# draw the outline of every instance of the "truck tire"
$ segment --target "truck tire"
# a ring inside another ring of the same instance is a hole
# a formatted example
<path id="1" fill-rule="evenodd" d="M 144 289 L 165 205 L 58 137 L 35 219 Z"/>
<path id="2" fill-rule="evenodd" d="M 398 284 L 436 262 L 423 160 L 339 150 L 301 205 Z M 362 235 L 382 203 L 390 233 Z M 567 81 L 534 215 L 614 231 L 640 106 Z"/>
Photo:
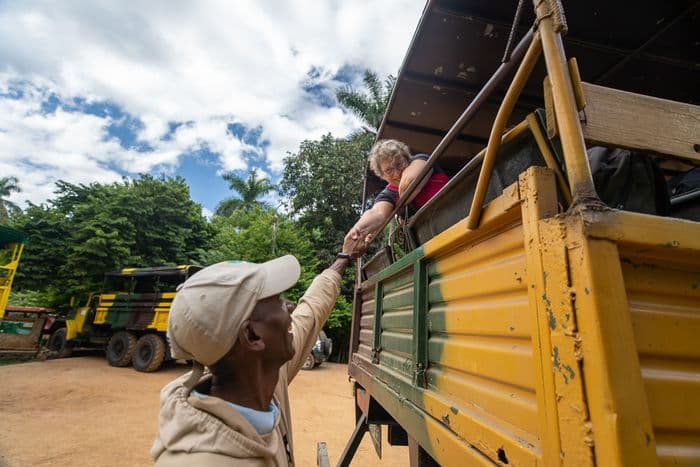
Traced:
<path id="1" fill-rule="evenodd" d="M 73 343 L 68 341 L 66 338 L 67 328 L 59 328 L 52 333 L 48 341 L 47 346 L 50 352 L 54 352 L 58 358 L 64 358 L 68 357 L 72 354 L 73 348 Z"/>
<path id="2" fill-rule="evenodd" d="M 111 366 L 119 367 L 123 367 L 127 366 L 131 363 L 136 345 L 137 339 L 132 333 L 125 331 L 119 331 L 111 337 L 108 343 L 106 351 L 106 359 Z"/>
<path id="3" fill-rule="evenodd" d="M 166 349 L 164 340 L 158 334 L 146 334 L 139 339 L 136 345 L 133 357 L 133 366 L 137 371 L 146 372 L 153 372 L 159 369 L 165 359 Z"/>

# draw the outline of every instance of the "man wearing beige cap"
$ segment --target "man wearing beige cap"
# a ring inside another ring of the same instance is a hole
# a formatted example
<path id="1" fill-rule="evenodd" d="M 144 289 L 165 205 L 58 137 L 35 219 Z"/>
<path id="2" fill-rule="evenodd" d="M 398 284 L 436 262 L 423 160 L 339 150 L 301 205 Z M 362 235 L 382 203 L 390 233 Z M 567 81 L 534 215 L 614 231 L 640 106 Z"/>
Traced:
<path id="1" fill-rule="evenodd" d="M 157 466 L 281 466 L 294 465 L 290 411 L 287 386 L 300 369 L 337 299 L 342 275 L 350 261 L 362 253 L 365 244 L 354 247 L 346 241 L 344 250 L 330 267 L 316 277 L 291 315 L 280 294 L 293 286 L 300 276 L 300 265 L 292 255 L 285 256 L 260 264 L 240 262 L 224 262 L 205 268 L 186 281 L 176 295 L 169 315 L 168 336 L 173 358 L 193 360 L 193 370 L 162 389 L 158 434 L 151 451 Z"/>

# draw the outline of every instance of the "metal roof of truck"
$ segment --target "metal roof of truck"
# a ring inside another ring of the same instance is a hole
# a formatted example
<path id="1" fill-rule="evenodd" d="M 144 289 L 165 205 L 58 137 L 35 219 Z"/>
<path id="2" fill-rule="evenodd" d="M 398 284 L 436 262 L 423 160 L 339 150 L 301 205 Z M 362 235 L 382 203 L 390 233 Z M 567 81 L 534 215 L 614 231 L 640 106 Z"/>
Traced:
<path id="1" fill-rule="evenodd" d="M 0 246 L 15 243 L 26 243 L 28 237 L 26 233 L 6 226 L 0 226 Z"/>
<path id="2" fill-rule="evenodd" d="M 518 1 L 430 0 L 426 6 L 398 76 L 397 82 L 378 133 L 378 138 L 394 138 L 407 142 L 413 153 L 424 152 L 430 154 L 448 130 L 501 63 Z M 587 2 L 562 0 L 568 26 L 568 34 L 563 37 L 567 57 L 576 57 L 584 81 L 627 91 L 694 104 L 700 104 L 700 0 L 641 0 L 634 2 L 592 0 Z M 505 80 L 437 163 L 444 168 L 456 170 L 486 145 L 492 122 L 509 81 Z M 515 124 L 537 107 L 543 107 L 542 90 L 544 67 L 542 57 L 522 94 L 509 123 Z M 515 44 L 534 23 L 533 2 L 525 1 L 521 23 L 515 37 Z"/>

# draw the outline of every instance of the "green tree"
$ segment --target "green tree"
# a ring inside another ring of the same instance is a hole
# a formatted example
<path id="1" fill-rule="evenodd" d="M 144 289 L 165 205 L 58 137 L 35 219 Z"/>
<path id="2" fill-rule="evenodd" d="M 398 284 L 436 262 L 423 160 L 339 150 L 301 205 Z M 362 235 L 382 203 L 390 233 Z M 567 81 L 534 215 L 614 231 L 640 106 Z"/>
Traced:
<path id="1" fill-rule="evenodd" d="M 316 141 L 304 141 L 296 154 L 290 154 L 286 161 L 280 187 L 299 226 L 312 234 L 310 239 L 321 268 L 331 264 L 342 245 L 345 234 L 357 219 L 360 213 L 361 195 L 366 152 L 372 140 L 371 135 L 362 131 L 347 139 L 338 139 L 329 134 Z M 354 280 L 354 268 L 350 268 L 343 281 L 342 293 L 326 326 L 329 336 L 333 339 L 336 356 L 342 361 L 349 343 L 349 332 L 352 316 L 351 309 Z"/>
<path id="2" fill-rule="evenodd" d="M 16 204 L 6 199 L 14 192 L 20 192 L 21 190 L 18 184 L 18 179 L 12 175 L 8 177 L 0 177 L 0 223 L 4 224 L 8 222 L 10 212 L 17 212 L 21 209 Z"/>
<path id="3" fill-rule="evenodd" d="M 336 92 L 336 97 L 342 106 L 355 114 L 363 121 L 365 125 L 363 129 L 372 134 L 376 134 L 382 120 L 392 92 L 396 82 L 396 77 L 390 75 L 382 81 L 375 72 L 366 69 L 363 79 L 365 90 L 359 90 L 355 89 L 350 86 L 345 86 Z"/>
<path id="4" fill-rule="evenodd" d="M 198 263 L 210 234 L 200 206 L 191 200 L 188 187 L 183 178 L 157 178 L 143 174 L 139 179 L 106 185 L 102 184 L 76 185 L 61 181 L 57 183 L 56 197 L 44 205 L 30 205 L 16 220 L 15 225 L 29 235 L 15 284 L 16 290 L 60 290 L 61 294 L 55 294 L 56 302 L 46 306 L 64 306 L 71 295 L 77 295 L 100 288 L 104 272 L 129 266 L 140 267 Z"/>
<path id="5" fill-rule="evenodd" d="M 255 206 L 266 206 L 266 204 L 258 199 L 274 190 L 276 188 L 267 177 L 258 177 L 257 168 L 252 168 L 248 173 L 247 179 L 234 172 L 225 173 L 222 177 L 229 183 L 229 188 L 235 192 L 238 196 L 225 199 L 218 206 L 215 213 L 220 216 L 226 216 L 230 215 L 237 209 L 241 208 L 246 209 L 250 209 Z"/>
<path id="6" fill-rule="evenodd" d="M 58 271 L 65 262 L 66 258 L 66 252 L 70 245 L 70 222 L 66 215 L 55 208 L 45 205 L 35 205 L 30 203 L 24 211 L 14 218 L 14 226 L 25 232 L 28 236 L 28 241 L 25 247 L 16 275 L 11 298 L 23 289 L 41 291 L 60 283 Z M 52 306 L 58 303 L 42 303 L 41 306 Z"/>
<path id="7" fill-rule="evenodd" d="M 367 70 L 363 80 L 366 90 L 357 90 L 347 86 L 335 93 L 338 101 L 348 110 L 356 114 L 364 123 L 363 130 L 343 139 L 336 138 L 329 134 L 325 135 L 319 140 L 302 142 L 298 151 L 287 156 L 280 185 L 280 192 L 300 226 L 311 233 L 311 242 L 322 266 L 330 264 L 341 247 L 345 235 L 358 218 L 362 210 L 362 193 L 367 154 L 380 124 L 396 80 L 392 75 L 381 81 L 376 74 Z M 350 269 L 343 283 L 342 293 L 327 324 L 327 330 L 335 342 L 334 347 L 340 351 L 340 358 L 344 359 L 349 340 L 349 334 L 352 312 L 354 269 Z"/>
<path id="8" fill-rule="evenodd" d="M 285 166 L 280 185 L 280 191 L 301 226 L 312 233 L 312 243 L 322 264 L 330 264 L 341 247 L 344 236 L 357 219 L 360 212 L 361 194 L 366 153 L 372 138 L 363 132 L 346 139 L 338 139 L 329 134 L 316 141 L 303 141 L 298 152 L 290 155 L 285 159 Z"/>
<path id="9" fill-rule="evenodd" d="M 227 217 L 215 217 L 211 224 L 213 235 L 203 259 L 205 264 L 211 264 L 223 261 L 237 260 L 260 263 L 287 254 L 292 254 L 298 259 L 302 267 L 302 275 L 299 282 L 287 295 L 290 300 L 297 300 L 310 284 L 318 269 L 319 264 L 307 232 L 301 228 L 286 214 L 278 214 L 275 210 L 261 206 L 254 206 L 248 210 L 239 209 Z"/>

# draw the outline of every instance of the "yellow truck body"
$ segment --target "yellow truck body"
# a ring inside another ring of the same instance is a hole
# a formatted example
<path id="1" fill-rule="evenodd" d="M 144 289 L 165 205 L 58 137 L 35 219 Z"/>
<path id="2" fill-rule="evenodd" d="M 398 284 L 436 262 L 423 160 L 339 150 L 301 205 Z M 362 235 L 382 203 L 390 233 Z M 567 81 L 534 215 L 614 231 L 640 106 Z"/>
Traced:
<path id="1" fill-rule="evenodd" d="M 691 166 L 700 166 L 700 107 L 692 103 L 666 100 L 580 81 L 577 62 L 565 58 L 562 38 L 566 25 L 560 2 L 547 0 L 529 5 L 536 20 L 516 55 L 520 65 L 495 106 L 484 105 L 492 123 L 485 130 L 469 120 L 469 107 L 441 140 L 433 135 L 445 125 L 447 100 L 429 117 L 429 91 L 420 94 L 413 87 L 419 80 L 420 60 L 431 62 L 425 52 L 448 38 L 469 37 L 469 9 L 479 2 L 428 2 L 378 137 L 408 139 L 412 148 L 432 153 L 428 163 L 445 154 L 448 166 L 478 143 L 479 130 L 488 138 L 463 169 L 407 224 L 416 248 L 395 262 L 380 255 L 364 266 L 356 287 L 349 372 L 355 383 L 358 425 L 340 464 L 351 458 L 357 436 L 377 425 L 389 425 L 389 441 L 411 446 L 411 465 L 617 466 L 700 465 L 700 219 L 644 214 L 611 208 L 599 201 L 585 151 L 593 145 L 634 149 Z M 517 102 L 537 75 L 543 112 L 527 111 Z M 501 187 L 500 164 L 509 161 L 523 169 Z M 423 116 L 407 112 L 423 101 Z M 536 62 L 541 55 L 545 66 L 537 72 Z M 463 35 L 453 23 L 466 24 Z M 448 62 L 444 49 L 434 52 Z M 680 86 L 667 92 L 688 92 Z M 514 116 L 516 124 L 505 131 Z"/>

